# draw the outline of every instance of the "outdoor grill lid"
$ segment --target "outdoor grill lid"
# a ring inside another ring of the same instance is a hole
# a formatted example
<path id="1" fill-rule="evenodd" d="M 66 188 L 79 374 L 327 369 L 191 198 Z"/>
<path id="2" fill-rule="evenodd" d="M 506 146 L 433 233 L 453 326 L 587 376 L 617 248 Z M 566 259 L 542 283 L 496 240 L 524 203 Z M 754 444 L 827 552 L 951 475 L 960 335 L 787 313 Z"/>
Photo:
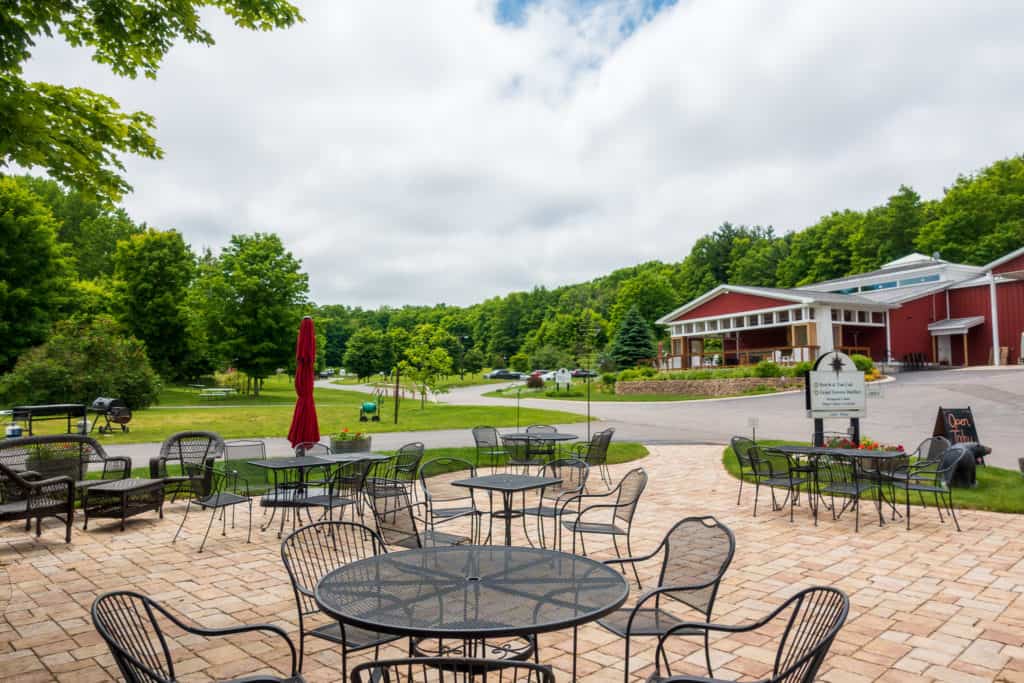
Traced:
<path id="1" fill-rule="evenodd" d="M 90 406 L 90 410 L 104 413 L 108 412 L 115 407 L 123 407 L 126 405 L 123 400 L 118 398 L 106 397 L 97 397 Z"/>

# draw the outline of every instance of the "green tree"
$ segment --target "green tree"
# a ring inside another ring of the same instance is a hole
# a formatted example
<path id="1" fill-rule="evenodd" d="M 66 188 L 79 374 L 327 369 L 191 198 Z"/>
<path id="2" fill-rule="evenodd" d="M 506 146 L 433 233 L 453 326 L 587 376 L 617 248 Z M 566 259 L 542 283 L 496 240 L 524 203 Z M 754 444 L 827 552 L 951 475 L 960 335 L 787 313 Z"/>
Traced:
<path id="1" fill-rule="evenodd" d="M 234 235 L 218 257 L 204 257 L 189 303 L 197 312 L 206 342 L 212 351 L 222 362 L 241 370 L 254 380 L 253 388 L 258 394 L 263 379 L 279 368 L 289 368 L 294 355 L 296 335 L 308 294 L 308 276 L 301 272 L 301 262 L 286 250 L 276 234 L 256 233 L 252 235 Z"/>
<path id="2" fill-rule="evenodd" d="M 572 364 L 572 359 L 567 351 L 551 345 L 543 345 L 531 354 L 530 359 L 531 365 L 537 369 L 546 369 L 550 370 L 568 366 Z"/>
<path id="3" fill-rule="evenodd" d="M 107 65 L 117 76 L 155 78 L 162 59 L 177 40 L 212 45 L 214 37 L 203 27 L 201 10 L 209 5 L 220 9 L 242 28 L 267 30 L 289 26 L 302 19 L 296 7 L 284 0 L 177 0 L 173 2 L 153 2 L 149 0 L 120 0 L 116 3 L 97 0 L 8 0 L 0 11 L 0 123 L 0 169 L 14 163 L 24 168 L 41 167 L 58 182 L 115 200 L 131 188 L 122 176 L 124 167 L 119 154 L 129 153 L 157 159 L 163 155 L 151 134 L 155 119 L 143 112 L 122 112 L 115 99 L 86 89 L 23 80 L 23 68 L 37 39 L 59 35 L 73 47 L 90 47 L 94 62 Z"/>
<path id="4" fill-rule="evenodd" d="M 195 257 L 179 232 L 173 230 L 159 231 L 152 228 L 118 243 L 114 259 L 117 285 L 117 307 L 119 320 L 131 334 L 145 342 L 150 360 L 161 376 L 172 379 L 186 378 L 187 363 L 190 350 L 187 315 L 184 308 L 187 292 L 195 271 Z"/>
<path id="5" fill-rule="evenodd" d="M 426 398 L 429 391 L 438 392 L 440 378 L 452 373 L 452 359 L 446 347 L 450 333 L 431 324 L 422 324 L 417 326 L 410 336 L 402 361 L 403 375 L 417 384 L 421 397 L 421 408 L 425 407 Z"/>
<path id="6" fill-rule="evenodd" d="M 1024 154 L 995 162 L 973 176 L 960 176 L 944 196 L 933 208 L 934 213 L 919 232 L 915 242 L 918 250 L 926 254 L 937 252 L 946 260 L 981 265 L 1020 247 L 1024 242 Z"/>
<path id="7" fill-rule="evenodd" d="M 120 398 L 132 409 L 146 408 L 157 400 L 160 387 L 159 378 L 150 365 L 143 342 L 126 334 L 123 328 L 110 316 L 102 315 L 89 319 L 58 322 L 49 341 L 23 354 L 13 371 L 0 379 L 0 396 L 5 403 L 89 403 L 98 396 L 112 396 Z"/>
<path id="8" fill-rule="evenodd" d="M 360 378 L 369 377 L 380 369 L 384 343 L 384 336 L 380 331 L 370 327 L 360 327 L 349 337 L 343 359 L 343 364 L 347 373 L 354 373 Z"/>
<path id="9" fill-rule="evenodd" d="M 0 176 L 0 245 L 0 315 L 0 371 L 10 369 L 23 351 L 44 341 L 59 308 L 65 301 L 64 289 L 70 282 L 70 265 L 56 239 L 57 222 L 41 200 L 20 179 Z"/>
<path id="10" fill-rule="evenodd" d="M 851 272 L 865 272 L 879 268 L 883 264 L 914 252 L 914 241 L 925 220 L 925 205 L 918 194 L 911 188 L 901 184 L 897 193 L 888 198 L 886 205 L 874 208 L 866 212 L 862 223 L 849 239 L 848 245 L 852 256 L 850 268 Z"/>
<path id="11" fill-rule="evenodd" d="M 777 283 L 777 272 L 779 265 L 788 253 L 789 242 L 784 238 L 775 237 L 772 228 L 768 228 L 762 235 L 743 236 L 734 240 L 729 269 L 729 284 L 740 285 L 774 287 Z"/>
<path id="12" fill-rule="evenodd" d="M 611 311 L 610 325 L 614 329 L 618 329 L 631 309 L 636 308 L 644 319 L 649 321 L 650 332 L 654 335 L 665 333 L 663 328 L 655 329 L 653 322 L 682 303 L 668 279 L 660 272 L 647 270 L 625 282 L 618 288 L 614 305 Z"/>
<path id="13" fill-rule="evenodd" d="M 472 374 L 480 372 L 483 368 L 485 363 L 485 358 L 483 353 L 479 350 L 474 348 L 465 352 L 462 361 L 462 366 L 465 372 Z"/>
<path id="14" fill-rule="evenodd" d="M 527 354 L 520 352 L 512 355 L 508 360 L 510 368 L 518 372 L 526 372 L 530 370 L 530 359 Z"/>
<path id="15" fill-rule="evenodd" d="M 656 349 L 649 323 L 645 320 L 637 306 L 633 306 L 626 314 L 619 326 L 613 338 L 609 348 L 609 353 L 619 367 L 631 367 L 644 360 L 653 358 L 656 354 Z"/>

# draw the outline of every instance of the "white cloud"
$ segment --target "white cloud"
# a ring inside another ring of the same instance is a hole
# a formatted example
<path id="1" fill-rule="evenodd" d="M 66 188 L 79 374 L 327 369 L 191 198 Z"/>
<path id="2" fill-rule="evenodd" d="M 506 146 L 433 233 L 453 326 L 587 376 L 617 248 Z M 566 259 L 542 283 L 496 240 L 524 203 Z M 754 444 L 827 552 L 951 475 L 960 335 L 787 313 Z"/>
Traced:
<path id="1" fill-rule="evenodd" d="M 834 208 L 862 208 L 881 202 L 903 182 L 934 197 L 959 174 L 1020 151 L 1024 49 L 1015 32 L 1024 19 L 1024 5 L 963 2 L 928 3 L 695 0 L 667 8 L 625 40 L 618 28 L 646 5 L 640 0 L 612 0 L 583 12 L 569 0 L 551 0 L 532 5 L 522 26 L 498 25 L 492 2 L 354 3 L 300 1 L 307 23 L 287 31 L 249 34 L 211 13 L 216 47 L 177 46 L 154 82 L 122 80 L 89 63 L 85 51 L 43 44 L 29 65 L 29 77 L 89 86 L 157 116 L 163 161 L 127 160 L 134 192 L 124 203 L 137 219 L 182 230 L 194 246 L 220 247 L 232 232 L 275 230 L 304 262 L 317 302 L 362 305 L 447 302 L 465 305 L 506 291 L 578 281 L 651 258 L 679 261 L 696 238 L 727 220 L 799 229 Z"/>

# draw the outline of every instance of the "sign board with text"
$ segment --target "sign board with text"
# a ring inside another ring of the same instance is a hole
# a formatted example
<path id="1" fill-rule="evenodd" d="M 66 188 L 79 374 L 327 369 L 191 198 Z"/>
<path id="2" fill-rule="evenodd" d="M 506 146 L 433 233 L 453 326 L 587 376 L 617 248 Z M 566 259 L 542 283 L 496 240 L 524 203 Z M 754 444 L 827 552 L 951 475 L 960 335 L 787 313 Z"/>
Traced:
<path id="1" fill-rule="evenodd" d="M 979 439 L 976 426 L 971 408 L 955 408 L 951 409 L 939 407 L 933 432 L 933 436 L 945 436 L 952 444 L 963 443 L 979 443 Z"/>
<path id="2" fill-rule="evenodd" d="M 810 418 L 861 418 L 866 416 L 866 386 L 863 372 L 859 371 L 848 355 L 833 350 L 818 358 L 813 369 L 807 375 L 805 390 L 806 408 Z"/>
<path id="3" fill-rule="evenodd" d="M 572 382 L 571 374 L 567 368 L 560 368 L 555 373 L 555 380 L 556 388 L 561 388 L 564 386 L 567 390 L 571 385 L 571 380 Z"/>

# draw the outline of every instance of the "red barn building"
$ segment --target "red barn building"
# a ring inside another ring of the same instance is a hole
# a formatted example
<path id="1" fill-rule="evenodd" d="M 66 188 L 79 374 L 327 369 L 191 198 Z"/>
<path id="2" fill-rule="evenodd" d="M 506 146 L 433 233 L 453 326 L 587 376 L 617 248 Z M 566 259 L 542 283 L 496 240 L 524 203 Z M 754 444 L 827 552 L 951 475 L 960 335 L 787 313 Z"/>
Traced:
<path id="1" fill-rule="evenodd" d="M 1024 247 L 981 267 L 958 264 L 915 253 L 889 263 L 875 271 L 790 289 L 721 285 L 669 313 L 656 322 L 669 328 L 672 346 L 658 358 L 662 369 L 674 369 L 755 363 L 765 359 L 784 364 L 810 360 L 833 349 L 870 356 L 877 361 L 955 365 L 960 366 L 1024 362 Z"/>

